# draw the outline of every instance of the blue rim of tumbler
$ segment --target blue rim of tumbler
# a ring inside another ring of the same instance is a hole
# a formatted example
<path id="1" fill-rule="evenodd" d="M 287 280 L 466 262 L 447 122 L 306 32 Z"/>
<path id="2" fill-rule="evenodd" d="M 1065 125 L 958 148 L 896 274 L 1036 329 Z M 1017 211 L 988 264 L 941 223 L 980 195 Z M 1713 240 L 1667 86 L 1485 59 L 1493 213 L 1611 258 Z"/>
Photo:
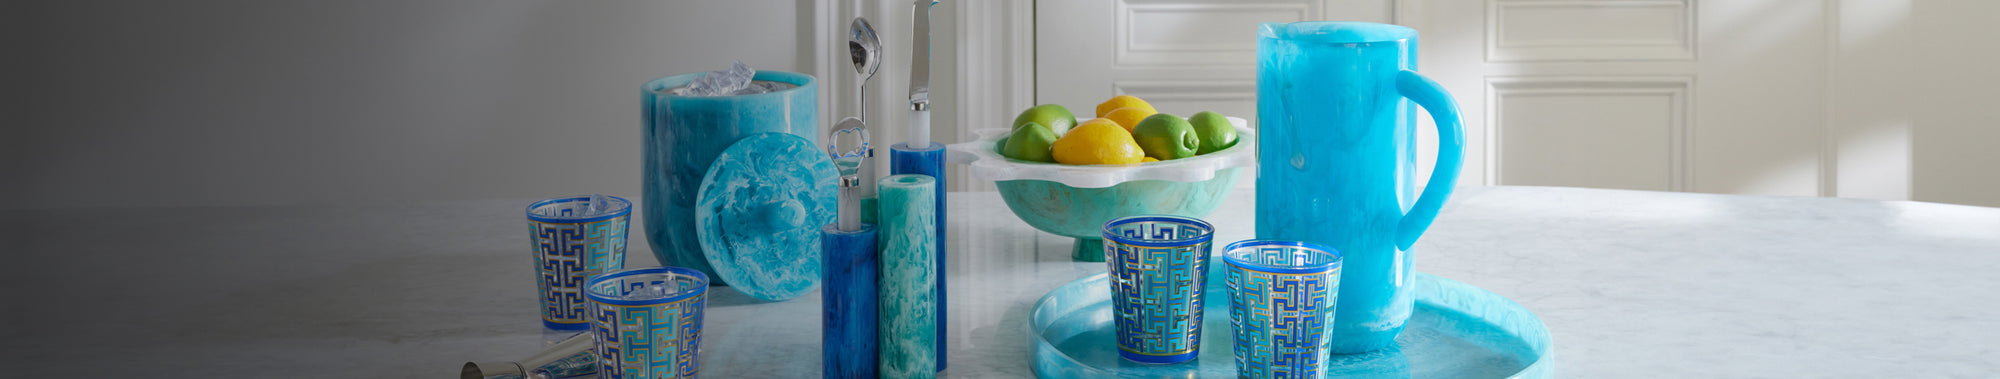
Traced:
<path id="1" fill-rule="evenodd" d="M 1100 232 L 1104 239 L 1127 245 L 1146 247 L 1171 247 L 1184 246 L 1212 241 L 1215 229 L 1211 224 L 1197 218 L 1167 215 L 1140 215 L 1117 218 L 1107 222 Z M 1113 232 L 1114 228 L 1122 225 L 1142 222 L 1163 222 L 1183 224 L 1198 227 L 1201 233 L 1197 236 L 1167 240 L 1160 240 L 1140 238 L 1130 238 Z"/>
<path id="2" fill-rule="evenodd" d="M 1222 258 L 1230 265 L 1249 270 L 1264 272 L 1298 274 L 1324 272 L 1339 268 L 1343 260 L 1341 254 L 1335 249 L 1322 245 L 1298 241 L 1272 240 L 1253 240 L 1237 241 L 1227 245 Z M 1282 265 L 1255 263 L 1243 259 L 1240 255 L 1251 253 L 1261 247 L 1290 247 L 1303 249 L 1309 253 L 1325 254 L 1331 258 L 1315 264 L 1286 264 Z"/>
<path id="3" fill-rule="evenodd" d="M 687 268 L 667 266 L 657 267 L 629 269 L 608 272 L 603 274 L 592 276 L 585 283 L 583 291 L 590 301 L 613 305 L 628 306 L 639 306 L 665 304 L 687 299 L 705 293 L 710 283 L 709 278 L 699 271 Z M 608 281 L 625 277 L 649 274 L 671 274 L 692 277 L 698 280 L 698 285 L 670 296 L 657 299 L 629 300 L 609 295 L 604 295 L 590 290 L 599 284 Z"/>
<path id="4" fill-rule="evenodd" d="M 583 217 L 546 216 L 535 214 L 535 209 L 550 205 L 571 202 L 589 201 L 592 196 L 575 196 L 552 198 L 531 203 L 526 209 L 526 214 L 529 219 L 536 222 L 551 223 L 585 223 L 605 220 L 629 215 L 632 207 L 629 201 L 620 197 L 605 195 L 609 202 L 616 205 L 617 211 L 597 216 Z"/>

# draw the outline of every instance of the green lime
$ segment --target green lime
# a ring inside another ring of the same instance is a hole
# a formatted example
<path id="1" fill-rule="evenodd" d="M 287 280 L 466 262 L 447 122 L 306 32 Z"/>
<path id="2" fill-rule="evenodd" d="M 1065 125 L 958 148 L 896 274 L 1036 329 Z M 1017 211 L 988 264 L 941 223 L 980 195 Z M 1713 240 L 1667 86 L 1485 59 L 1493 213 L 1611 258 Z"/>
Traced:
<path id="1" fill-rule="evenodd" d="M 1233 146 L 1238 139 L 1234 125 L 1223 115 L 1210 111 L 1204 111 L 1195 114 L 1187 119 L 1192 126 L 1201 143 L 1196 154 L 1207 154 Z"/>
<path id="2" fill-rule="evenodd" d="M 1187 120 L 1170 114 L 1160 113 L 1146 118 L 1137 125 L 1132 132 L 1137 143 L 1145 151 L 1145 155 L 1164 161 L 1195 156 L 1202 142 L 1192 126 Z"/>
<path id="3" fill-rule="evenodd" d="M 1042 124 L 1034 122 L 1028 122 L 1014 128 L 999 152 L 1007 158 L 1025 161 L 1055 163 L 1051 148 L 1057 138 L 1055 134 Z"/>
<path id="4" fill-rule="evenodd" d="M 1045 104 L 1032 107 L 1024 111 L 1016 118 L 1011 126 L 1016 127 L 1029 122 L 1039 123 L 1058 136 L 1063 135 L 1078 123 L 1072 112 L 1061 106 L 1053 104 Z"/>

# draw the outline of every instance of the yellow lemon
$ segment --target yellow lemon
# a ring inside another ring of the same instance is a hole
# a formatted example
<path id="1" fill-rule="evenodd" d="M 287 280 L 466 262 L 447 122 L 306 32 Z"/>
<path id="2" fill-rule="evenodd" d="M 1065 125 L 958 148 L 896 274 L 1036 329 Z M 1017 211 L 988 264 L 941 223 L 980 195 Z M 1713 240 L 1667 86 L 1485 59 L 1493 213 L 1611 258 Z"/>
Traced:
<path id="1" fill-rule="evenodd" d="M 1127 107 L 1113 110 L 1108 114 L 1102 117 L 1118 123 L 1121 127 L 1130 132 L 1144 119 L 1157 113 L 1150 108 L 1146 108 Z"/>
<path id="2" fill-rule="evenodd" d="M 1155 158 L 1151 157 L 1144 157 L 1146 158 L 1142 158 L 1141 162 L 1143 163 L 1154 162 L 1158 162 L 1159 160 Z"/>
<path id="3" fill-rule="evenodd" d="M 1111 126 L 1119 126 L 1115 121 L 1105 118 L 1092 118 L 1094 119 L 1085 120 L 1077 124 L 1078 127 L 1086 123 L 1107 124 Z"/>
<path id="4" fill-rule="evenodd" d="M 1074 165 L 1115 164 L 1130 164 L 1139 163 L 1145 157 L 1143 151 L 1137 144 L 1132 135 L 1114 122 L 1104 119 L 1093 119 L 1079 124 L 1053 143 L 1052 148 L 1053 157 L 1058 163 Z"/>
<path id="5" fill-rule="evenodd" d="M 1158 112 L 1155 108 L 1140 98 L 1128 95 L 1118 95 L 1100 104 L 1096 108 L 1096 117 L 1105 117 L 1113 111 L 1122 108 L 1136 108 L 1143 109 L 1147 116 Z"/>

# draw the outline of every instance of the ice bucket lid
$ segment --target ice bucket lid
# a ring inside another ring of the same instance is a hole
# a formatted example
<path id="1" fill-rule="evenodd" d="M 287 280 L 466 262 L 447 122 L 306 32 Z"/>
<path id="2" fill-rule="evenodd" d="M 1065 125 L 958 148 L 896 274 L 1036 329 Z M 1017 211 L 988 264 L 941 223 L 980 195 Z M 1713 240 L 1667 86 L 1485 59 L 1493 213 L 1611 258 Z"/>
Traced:
<path id="1" fill-rule="evenodd" d="M 799 136 L 783 133 L 760 133 L 742 139 L 725 149 L 712 163 L 700 184 L 696 204 L 696 233 L 706 259 L 723 281 L 754 298 L 771 301 L 786 300 L 803 294 L 817 286 L 821 276 L 820 231 L 822 226 L 835 221 L 837 169 L 821 148 Z"/>

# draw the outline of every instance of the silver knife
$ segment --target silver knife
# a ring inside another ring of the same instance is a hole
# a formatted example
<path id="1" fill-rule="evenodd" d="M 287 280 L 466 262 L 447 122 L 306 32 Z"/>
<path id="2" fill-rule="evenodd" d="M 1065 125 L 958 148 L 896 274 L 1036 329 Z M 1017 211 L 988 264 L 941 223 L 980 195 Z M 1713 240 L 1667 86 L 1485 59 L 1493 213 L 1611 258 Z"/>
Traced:
<path id="1" fill-rule="evenodd" d="M 939 0 L 915 0 L 913 7 L 914 17 L 909 88 L 909 96 L 911 113 L 909 118 L 910 130 L 905 141 L 910 149 L 924 149 L 930 146 L 929 128 L 930 120 L 928 90 L 928 76 L 930 60 L 930 15 L 931 7 L 938 4 Z"/>

